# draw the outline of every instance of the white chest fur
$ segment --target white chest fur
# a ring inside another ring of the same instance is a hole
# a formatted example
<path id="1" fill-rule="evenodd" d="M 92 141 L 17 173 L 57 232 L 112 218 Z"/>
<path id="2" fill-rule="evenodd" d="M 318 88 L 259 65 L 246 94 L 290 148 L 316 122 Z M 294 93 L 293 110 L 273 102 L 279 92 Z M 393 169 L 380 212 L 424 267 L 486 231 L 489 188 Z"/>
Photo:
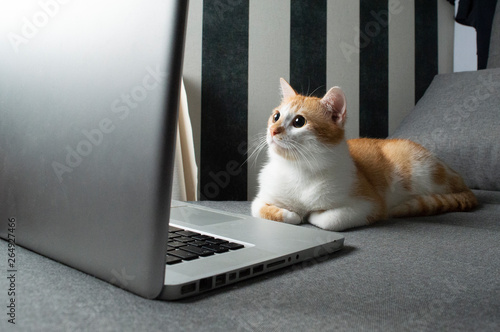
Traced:
<path id="1" fill-rule="evenodd" d="M 343 204 L 351 193 L 355 175 L 355 167 L 350 156 L 346 145 L 341 144 L 333 149 L 324 153 L 313 161 L 299 163 L 287 160 L 271 154 L 269 162 L 265 165 L 259 176 L 260 190 L 258 196 L 266 202 L 280 206 L 297 213 L 302 217 L 312 211 L 327 210 Z"/>

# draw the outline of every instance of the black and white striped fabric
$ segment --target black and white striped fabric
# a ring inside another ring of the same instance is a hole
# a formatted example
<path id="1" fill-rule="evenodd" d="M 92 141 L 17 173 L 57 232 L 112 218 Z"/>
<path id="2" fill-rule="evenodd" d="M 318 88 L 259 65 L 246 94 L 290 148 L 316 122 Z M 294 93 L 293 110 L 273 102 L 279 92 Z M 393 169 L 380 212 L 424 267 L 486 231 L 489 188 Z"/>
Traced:
<path id="1" fill-rule="evenodd" d="M 439 72 L 451 72 L 453 63 L 453 7 L 445 0 L 223 0 L 191 0 L 188 26 L 184 74 L 195 138 L 200 176 L 200 198 L 215 200 L 251 200 L 256 191 L 256 178 L 261 161 L 244 163 L 250 142 L 265 129 L 269 113 L 279 102 L 279 78 L 284 76 L 299 93 L 322 96 L 328 88 L 338 85 L 346 92 L 348 107 L 347 137 L 386 137 L 393 131 L 422 95 L 434 76 Z"/>

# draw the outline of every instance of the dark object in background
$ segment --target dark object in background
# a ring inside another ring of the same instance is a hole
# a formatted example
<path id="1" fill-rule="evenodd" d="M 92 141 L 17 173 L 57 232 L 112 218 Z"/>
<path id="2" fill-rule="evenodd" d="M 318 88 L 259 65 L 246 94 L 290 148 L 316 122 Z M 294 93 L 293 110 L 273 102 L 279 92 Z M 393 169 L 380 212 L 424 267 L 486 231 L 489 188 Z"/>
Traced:
<path id="1" fill-rule="evenodd" d="M 490 41 L 492 24 L 493 19 L 497 2 L 497 0 L 460 0 L 458 5 L 459 5 L 455 20 L 459 23 L 468 26 L 474 27 L 476 30 L 478 63 L 478 69 L 484 69 L 487 67 Z"/>

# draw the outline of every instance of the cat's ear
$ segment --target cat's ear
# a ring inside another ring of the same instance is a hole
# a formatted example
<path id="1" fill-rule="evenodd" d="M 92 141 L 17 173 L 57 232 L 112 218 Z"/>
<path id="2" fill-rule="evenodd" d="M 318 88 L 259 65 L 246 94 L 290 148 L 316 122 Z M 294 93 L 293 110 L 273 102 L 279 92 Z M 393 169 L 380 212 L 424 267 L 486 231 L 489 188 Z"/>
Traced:
<path id="1" fill-rule="evenodd" d="M 346 118 L 346 99 L 345 95 L 342 90 L 338 87 L 334 87 L 329 90 L 321 100 L 321 102 L 325 107 L 330 114 L 332 119 L 339 125 L 343 126 Z"/>
<path id="2" fill-rule="evenodd" d="M 297 94 L 296 92 L 285 79 L 281 78 L 280 79 L 280 80 L 282 100 L 287 98 L 290 97 L 296 96 Z"/>

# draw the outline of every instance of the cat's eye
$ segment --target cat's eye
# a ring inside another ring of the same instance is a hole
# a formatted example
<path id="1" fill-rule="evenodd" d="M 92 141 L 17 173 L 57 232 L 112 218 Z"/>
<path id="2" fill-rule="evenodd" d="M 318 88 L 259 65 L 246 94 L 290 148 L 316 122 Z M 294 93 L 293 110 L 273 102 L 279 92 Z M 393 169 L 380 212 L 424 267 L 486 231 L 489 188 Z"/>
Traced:
<path id="1" fill-rule="evenodd" d="M 273 123 L 278 121 L 280 117 L 280 113 L 278 112 L 276 112 L 273 116 Z"/>
<path id="2" fill-rule="evenodd" d="M 303 116 L 299 115 L 293 119 L 293 123 L 292 123 L 295 128 L 300 128 L 304 126 L 306 122 L 306 120 Z"/>

